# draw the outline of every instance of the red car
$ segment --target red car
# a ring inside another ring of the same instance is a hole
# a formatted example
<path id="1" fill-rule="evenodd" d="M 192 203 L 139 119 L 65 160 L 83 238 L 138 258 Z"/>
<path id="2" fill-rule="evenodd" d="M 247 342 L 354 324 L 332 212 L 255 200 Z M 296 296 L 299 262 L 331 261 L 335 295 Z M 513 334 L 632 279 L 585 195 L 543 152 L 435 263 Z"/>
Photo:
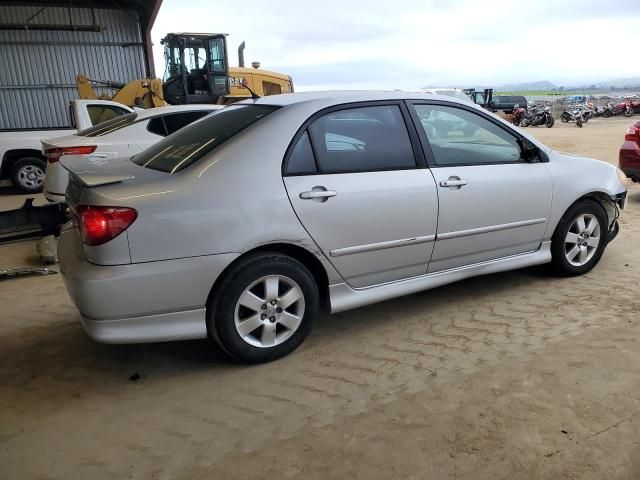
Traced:
<path id="1" fill-rule="evenodd" d="M 637 122 L 628 128 L 625 135 L 625 140 L 621 147 L 619 154 L 619 167 L 627 176 L 636 182 L 640 182 L 640 122 Z"/>

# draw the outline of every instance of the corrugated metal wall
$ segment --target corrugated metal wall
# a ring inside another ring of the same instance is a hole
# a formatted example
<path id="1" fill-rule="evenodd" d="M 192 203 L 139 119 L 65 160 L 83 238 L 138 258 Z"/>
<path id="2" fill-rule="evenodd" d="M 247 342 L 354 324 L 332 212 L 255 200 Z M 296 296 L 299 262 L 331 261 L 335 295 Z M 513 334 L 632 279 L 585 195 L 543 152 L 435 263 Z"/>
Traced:
<path id="1" fill-rule="evenodd" d="M 74 78 L 79 72 L 94 79 L 126 82 L 146 76 L 143 37 L 137 15 L 134 11 L 94 9 L 95 23 L 100 28 L 99 32 L 36 30 L 0 30 L 0 129 L 62 127 L 69 125 L 67 109 L 69 100 L 78 97 Z M 0 6 L 0 23 L 23 23 L 35 14 L 28 24 L 81 25 L 92 25 L 91 9 L 50 7 Z"/>

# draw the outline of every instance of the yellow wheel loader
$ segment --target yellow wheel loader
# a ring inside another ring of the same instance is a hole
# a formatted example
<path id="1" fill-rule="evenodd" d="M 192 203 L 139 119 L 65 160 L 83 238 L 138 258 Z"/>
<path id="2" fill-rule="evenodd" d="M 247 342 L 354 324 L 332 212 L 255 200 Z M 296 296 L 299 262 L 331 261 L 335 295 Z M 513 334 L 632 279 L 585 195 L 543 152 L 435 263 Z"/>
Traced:
<path id="1" fill-rule="evenodd" d="M 76 79 L 80 99 L 108 99 L 133 107 L 149 108 L 168 105 L 213 103 L 218 104 L 227 104 L 255 96 L 263 96 L 294 92 L 291 76 L 259 69 L 259 62 L 252 62 L 252 68 L 244 68 L 244 42 L 238 47 L 239 67 L 229 67 L 225 34 L 190 33 L 169 33 L 160 41 L 163 46 L 166 65 L 165 73 L 162 81 L 156 78 L 136 80 L 126 83 L 89 79 L 80 73 Z M 92 84 L 103 85 L 117 92 L 112 96 L 103 95 L 97 96 Z"/>

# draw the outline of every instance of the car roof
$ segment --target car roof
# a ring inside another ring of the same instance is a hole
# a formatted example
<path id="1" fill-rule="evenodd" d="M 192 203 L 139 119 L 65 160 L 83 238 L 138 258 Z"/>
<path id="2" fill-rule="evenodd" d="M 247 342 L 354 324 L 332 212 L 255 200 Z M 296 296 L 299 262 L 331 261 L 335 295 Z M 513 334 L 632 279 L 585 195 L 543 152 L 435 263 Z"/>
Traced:
<path id="1" fill-rule="evenodd" d="M 220 109 L 224 107 L 223 105 L 207 104 L 199 104 L 195 105 L 181 105 L 158 107 L 140 110 L 136 111 L 138 120 L 150 117 L 172 113 L 188 111 L 199 111 L 208 110 L 212 111 Z"/>
<path id="2" fill-rule="evenodd" d="M 468 105 L 468 103 L 451 97 L 443 97 L 442 95 L 402 91 L 360 91 L 326 91 L 304 92 L 276 95 L 264 97 L 254 100 L 245 100 L 239 103 L 246 104 L 284 106 L 309 102 L 329 106 L 355 102 L 395 100 L 429 100 L 448 101 Z"/>

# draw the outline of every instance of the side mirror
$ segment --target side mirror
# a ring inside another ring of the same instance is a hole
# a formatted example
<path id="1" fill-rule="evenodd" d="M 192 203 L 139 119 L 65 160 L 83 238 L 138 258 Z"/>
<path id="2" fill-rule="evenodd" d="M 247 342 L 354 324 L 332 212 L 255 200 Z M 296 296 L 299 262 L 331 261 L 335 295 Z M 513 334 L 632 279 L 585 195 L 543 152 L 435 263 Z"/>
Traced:
<path id="1" fill-rule="evenodd" d="M 529 140 L 525 138 L 517 140 L 521 151 L 521 158 L 525 161 L 531 163 L 537 162 L 541 162 L 545 161 L 543 156 L 541 150 Z"/>

